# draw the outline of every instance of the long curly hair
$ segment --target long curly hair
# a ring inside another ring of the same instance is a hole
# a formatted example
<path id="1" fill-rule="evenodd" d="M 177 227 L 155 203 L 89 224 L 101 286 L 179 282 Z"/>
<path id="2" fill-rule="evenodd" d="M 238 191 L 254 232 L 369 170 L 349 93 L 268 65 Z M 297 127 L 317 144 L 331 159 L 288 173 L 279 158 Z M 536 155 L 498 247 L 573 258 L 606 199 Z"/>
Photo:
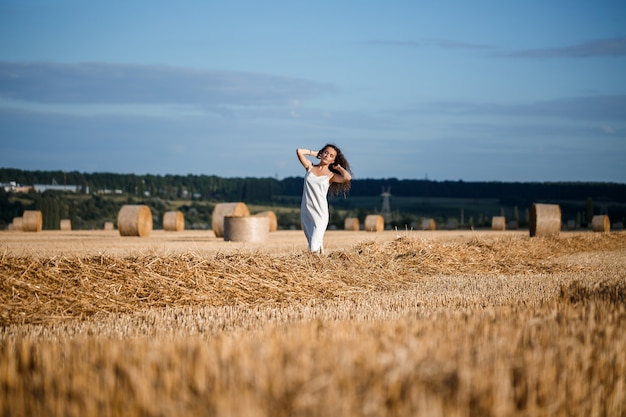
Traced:
<path id="1" fill-rule="evenodd" d="M 338 170 L 333 167 L 337 164 L 340 165 L 352 175 L 350 165 L 340 148 L 333 144 L 326 144 L 318 153 L 319 156 L 327 147 L 333 148 L 336 152 L 335 163 L 329 166 L 330 171 L 334 173 L 339 174 Z M 331 182 L 329 190 L 329 195 L 331 196 L 343 194 L 344 196 L 347 195 L 351 187 L 351 181 L 343 183 L 339 183 Z"/>

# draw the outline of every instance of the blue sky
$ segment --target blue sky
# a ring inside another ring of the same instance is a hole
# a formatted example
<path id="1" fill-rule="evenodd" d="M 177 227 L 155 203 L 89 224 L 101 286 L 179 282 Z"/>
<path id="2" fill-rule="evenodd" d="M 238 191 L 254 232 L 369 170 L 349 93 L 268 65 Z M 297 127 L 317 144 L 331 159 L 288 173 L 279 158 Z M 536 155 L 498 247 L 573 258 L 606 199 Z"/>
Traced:
<path id="1" fill-rule="evenodd" d="M 623 1 L 316 1 L 143 1 L 121 2 L 0 0 L 0 167 L 91 172 L 218 175 L 224 177 L 286 177 L 304 174 L 295 156 L 296 147 L 319 148 L 328 143 L 337 143 L 350 161 L 355 178 L 384 178 L 483 181 L 593 181 L 626 182 L 626 27 L 626 6 Z"/>

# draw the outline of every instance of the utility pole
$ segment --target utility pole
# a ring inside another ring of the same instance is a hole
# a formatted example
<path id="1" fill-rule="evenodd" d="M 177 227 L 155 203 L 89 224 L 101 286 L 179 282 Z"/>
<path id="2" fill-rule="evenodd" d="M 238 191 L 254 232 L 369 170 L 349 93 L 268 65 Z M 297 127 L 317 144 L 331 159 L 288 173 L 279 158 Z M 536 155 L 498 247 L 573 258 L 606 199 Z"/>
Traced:
<path id="1" fill-rule="evenodd" d="M 390 197 L 391 199 L 390 187 L 388 187 L 386 191 L 384 187 L 382 187 L 382 191 L 381 195 L 383 199 L 381 214 L 382 215 L 385 222 L 389 222 L 391 219 Z"/>

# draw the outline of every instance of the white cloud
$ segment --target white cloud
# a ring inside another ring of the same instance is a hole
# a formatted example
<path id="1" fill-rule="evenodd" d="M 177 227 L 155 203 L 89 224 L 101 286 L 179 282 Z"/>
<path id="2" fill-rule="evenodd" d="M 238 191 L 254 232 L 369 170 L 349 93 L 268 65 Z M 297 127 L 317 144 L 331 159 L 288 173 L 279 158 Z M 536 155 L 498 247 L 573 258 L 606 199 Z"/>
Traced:
<path id="1" fill-rule="evenodd" d="M 528 58 L 588 58 L 614 56 L 622 56 L 626 55 L 626 37 L 620 37 L 616 38 L 600 39 L 571 45 L 546 48 L 529 49 L 513 52 L 506 55 L 511 57 Z"/>
<path id="2" fill-rule="evenodd" d="M 411 48 L 432 47 L 432 46 L 445 49 L 490 49 L 494 48 L 492 45 L 447 39 L 442 39 L 410 40 L 375 39 L 377 40 L 372 40 L 364 41 L 363 44 L 373 46 L 379 46 L 400 47 Z"/>
<path id="3" fill-rule="evenodd" d="M 47 62 L 0 62 L 0 99 L 17 101 L 62 104 L 167 104 L 183 104 L 210 106 L 286 106 L 302 99 L 334 92 L 333 86 L 302 79 L 263 74 L 228 71 L 215 71 L 159 66 L 98 63 L 63 64 Z"/>
<path id="4" fill-rule="evenodd" d="M 600 127 L 601 131 L 602 131 L 608 135 L 612 135 L 615 134 L 616 130 L 613 127 L 605 125 Z"/>
<path id="5" fill-rule="evenodd" d="M 586 96 L 547 100 L 533 102 L 505 104 L 501 103 L 485 103 L 450 101 L 446 101 L 429 103 L 419 106 L 420 111 L 452 115 L 465 115 L 469 116 L 484 115 L 521 117 L 558 118 L 577 120 L 602 120 L 615 121 L 619 123 L 626 121 L 626 95 L 608 95 L 603 96 Z"/>

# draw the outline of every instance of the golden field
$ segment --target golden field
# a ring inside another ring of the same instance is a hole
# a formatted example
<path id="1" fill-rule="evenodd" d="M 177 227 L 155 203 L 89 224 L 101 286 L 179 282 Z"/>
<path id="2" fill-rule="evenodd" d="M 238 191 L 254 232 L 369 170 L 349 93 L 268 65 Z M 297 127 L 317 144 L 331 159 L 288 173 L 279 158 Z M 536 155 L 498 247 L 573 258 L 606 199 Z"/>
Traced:
<path id="1" fill-rule="evenodd" d="M 0 232 L 0 416 L 622 416 L 626 415 L 626 233 L 562 233 L 558 238 L 531 238 L 523 231 L 386 231 L 381 233 L 329 231 L 326 236 L 327 255 L 308 255 L 302 231 L 277 231 L 263 244 L 224 242 L 209 231 L 153 232 L 149 238 L 120 237 L 116 231 L 39 232 L 35 233 Z"/>

